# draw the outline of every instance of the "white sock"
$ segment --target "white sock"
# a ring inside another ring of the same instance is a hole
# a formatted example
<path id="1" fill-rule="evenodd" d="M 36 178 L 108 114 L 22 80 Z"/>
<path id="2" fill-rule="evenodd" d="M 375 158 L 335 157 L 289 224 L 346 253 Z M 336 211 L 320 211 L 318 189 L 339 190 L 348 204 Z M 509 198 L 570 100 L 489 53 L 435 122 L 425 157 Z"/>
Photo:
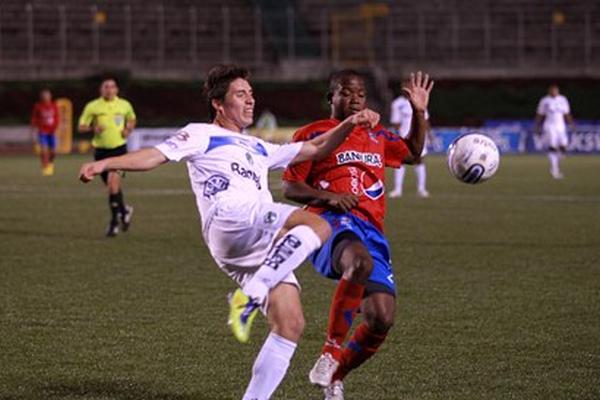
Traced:
<path id="1" fill-rule="evenodd" d="M 559 165 L 559 156 L 557 152 L 549 152 L 548 155 L 551 167 L 551 171 L 554 175 L 555 174 L 559 173 L 560 170 Z"/>
<path id="2" fill-rule="evenodd" d="M 420 191 L 426 191 L 426 167 L 424 163 L 420 163 L 422 164 L 415 165 L 414 168 L 415 173 L 417 181 L 417 190 Z"/>
<path id="3" fill-rule="evenodd" d="M 395 192 L 402 193 L 403 188 L 403 184 L 405 173 L 405 167 L 400 167 L 402 168 L 395 169 L 394 172 L 394 187 L 393 191 Z"/>
<path id="4" fill-rule="evenodd" d="M 245 294 L 261 303 L 266 299 L 268 292 L 286 277 L 291 272 L 301 265 L 304 260 L 314 251 L 322 245 L 321 240 L 311 228 L 305 225 L 301 225 L 295 227 L 287 232 L 284 236 L 275 243 L 269 252 L 265 260 L 250 280 L 246 283 L 242 289 Z"/>
<path id="5" fill-rule="evenodd" d="M 252 377 L 244 395 L 243 400 L 268 400 L 281 382 L 286 374 L 291 359 L 295 351 L 297 344 L 276 334 L 271 332 L 265 341 L 254 363 L 252 373 Z"/>

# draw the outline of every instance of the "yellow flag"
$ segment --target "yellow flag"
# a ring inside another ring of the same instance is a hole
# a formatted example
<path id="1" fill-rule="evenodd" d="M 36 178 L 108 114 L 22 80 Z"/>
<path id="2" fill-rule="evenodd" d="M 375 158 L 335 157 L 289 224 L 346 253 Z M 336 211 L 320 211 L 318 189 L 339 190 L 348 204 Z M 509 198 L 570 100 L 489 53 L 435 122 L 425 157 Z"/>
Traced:
<path id="1" fill-rule="evenodd" d="M 66 98 L 58 98 L 56 102 L 59 112 L 59 124 L 56 131 L 56 137 L 57 141 L 56 152 L 59 154 L 67 154 L 71 153 L 72 149 L 73 123 L 73 109 L 72 102 Z"/>

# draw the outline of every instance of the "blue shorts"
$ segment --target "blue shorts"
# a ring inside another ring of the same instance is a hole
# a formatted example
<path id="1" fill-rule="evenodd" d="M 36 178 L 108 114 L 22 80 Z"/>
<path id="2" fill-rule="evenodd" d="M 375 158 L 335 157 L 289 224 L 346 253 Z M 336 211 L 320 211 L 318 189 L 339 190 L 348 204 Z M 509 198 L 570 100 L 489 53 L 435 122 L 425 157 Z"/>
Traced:
<path id="1" fill-rule="evenodd" d="M 372 224 L 350 213 L 342 214 L 327 211 L 320 216 L 328 221 L 332 228 L 332 235 L 319 250 L 315 251 L 310 257 L 312 263 L 317 272 L 326 277 L 332 279 L 340 279 L 342 276 L 333 269 L 333 245 L 337 243 L 337 238 L 344 233 L 351 232 L 359 238 L 366 247 L 373 259 L 374 264 L 372 272 L 368 280 L 367 287 L 367 291 L 387 292 L 395 296 L 396 290 L 391 262 L 389 246 L 383 234 Z"/>
<path id="2" fill-rule="evenodd" d="M 44 133 L 40 132 L 39 134 L 38 132 L 38 141 L 39 145 L 43 148 L 47 148 L 54 151 L 56 144 L 55 136 L 52 132 L 52 134 Z"/>

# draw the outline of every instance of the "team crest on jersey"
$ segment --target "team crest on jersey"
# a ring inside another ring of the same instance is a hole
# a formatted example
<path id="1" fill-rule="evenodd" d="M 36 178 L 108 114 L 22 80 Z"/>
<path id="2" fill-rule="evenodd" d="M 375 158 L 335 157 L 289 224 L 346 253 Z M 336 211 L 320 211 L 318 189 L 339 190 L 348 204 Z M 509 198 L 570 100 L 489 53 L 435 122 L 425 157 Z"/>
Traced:
<path id="1" fill-rule="evenodd" d="M 249 162 L 252 166 L 254 162 L 252 157 L 250 153 L 247 152 L 245 155 L 248 162 Z"/>
<path id="2" fill-rule="evenodd" d="M 278 217 L 278 215 L 276 212 L 270 211 L 264 216 L 263 221 L 266 224 L 272 224 L 277 221 Z"/>
<path id="3" fill-rule="evenodd" d="M 368 134 L 369 137 L 371 141 L 373 141 L 375 143 L 379 143 L 377 136 L 373 131 L 369 131 Z"/>
<path id="4" fill-rule="evenodd" d="M 221 175 L 215 174 L 217 175 L 213 175 L 207 179 L 204 185 L 204 189 L 203 194 L 205 197 L 210 198 L 216 194 L 223 191 L 227 190 L 229 185 L 229 179 Z"/>
<path id="5" fill-rule="evenodd" d="M 177 142 L 185 142 L 190 138 L 190 134 L 187 132 L 182 130 L 174 136 L 165 141 L 165 142 L 170 149 L 175 150 L 179 147 Z"/>
<path id="6" fill-rule="evenodd" d="M 376 153 L 360 152 L 352 150 L 347 151 L 341 152 L 336 154 L 336 159 L 338 165 L 349 163 L 363 163 L 370 166 L 382 167 L 381 155 Z"/>

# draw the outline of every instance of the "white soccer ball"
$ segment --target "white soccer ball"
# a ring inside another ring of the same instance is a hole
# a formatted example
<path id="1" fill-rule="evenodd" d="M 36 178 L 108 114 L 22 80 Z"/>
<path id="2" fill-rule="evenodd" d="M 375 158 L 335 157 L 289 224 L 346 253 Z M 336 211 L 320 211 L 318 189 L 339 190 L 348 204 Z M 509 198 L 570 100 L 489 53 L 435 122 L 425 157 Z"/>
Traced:
<path id="1" fill-rule="evenodd" d="M 479 133 L 473 132 L 461 136 L 454 140 L 448 150 L 448 167 L 451 174 L 456 178 L 462 182 L 470 184 L 475 184 L 483 182 L 491 178 L 498 170 L 500 159 L 500 155 L 497 145 L 487 136 Z"/>

